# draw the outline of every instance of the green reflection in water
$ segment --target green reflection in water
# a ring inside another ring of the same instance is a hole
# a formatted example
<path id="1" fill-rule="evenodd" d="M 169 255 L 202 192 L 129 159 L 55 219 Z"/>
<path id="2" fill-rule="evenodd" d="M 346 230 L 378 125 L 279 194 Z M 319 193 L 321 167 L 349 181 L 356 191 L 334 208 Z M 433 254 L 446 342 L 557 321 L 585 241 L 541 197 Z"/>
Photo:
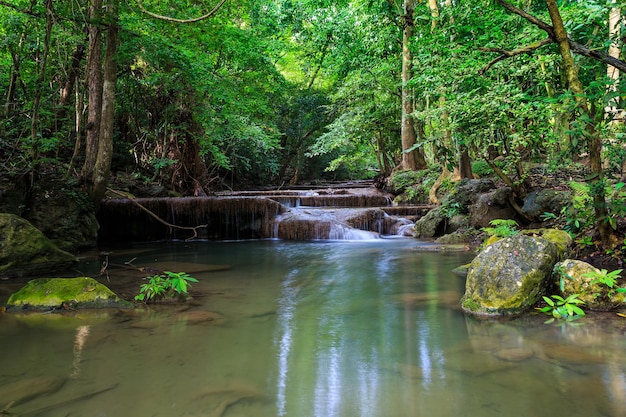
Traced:
<path id="1" fill-rule="evenodd" d="M 33 316 L 0 315 L 0 410 L 15 399 L 15 386 L 24 380 L 38 386 L 42 395 L 12 405 L 10 411 L 17 415 L 53 406 L 40 416 L 197 416 L 220 417 L 267 416 L 311 417 L 504 416 L 626 416 L 626 343 L 622 337 L 624 325 L 603 315 L 588 317 L 577 327 L 545 326 L 540 315 L 499 322 L 487 322 L 464 317 L 457 305 L 464 289 L 464 280 L 449 271 L 472 258 L 466 253 L 436 253 L 419 249 L 420 243 L 409 238 L 364 242 L 287 242 L 275 241 L 169 244 L 117 248 L 111 256 L 110 265 L 122 265 L 134 257 L 133 264 L 186 271 L 200 280 L 192 292 L 198 303 L 187 309 L 163 306 L 137 312 Z M 135 292 L 141 282 L 139 277 L 121 267 L 110 269 L 110 286 L 122 292 Z M 96 275 L 101 262 L 96 258 L 81 266 L 82 272 Z M 48 389 L 42 384 L 52 381 Z"/>

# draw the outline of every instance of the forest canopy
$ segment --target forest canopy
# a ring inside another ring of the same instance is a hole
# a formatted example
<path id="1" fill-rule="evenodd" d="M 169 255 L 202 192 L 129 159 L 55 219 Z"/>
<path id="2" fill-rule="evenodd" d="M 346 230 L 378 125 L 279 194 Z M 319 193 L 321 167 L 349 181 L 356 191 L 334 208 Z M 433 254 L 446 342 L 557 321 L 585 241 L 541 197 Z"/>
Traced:
<path id="1" fill-rule="evenodd" d="M 94 200 L 101 198 L 110 179 L 128 179 L 159 184 L 182 195 L 201 195 L 218 189 L 386 176 L 396 169 L 449 171 L 470 178 L 486 168 L 495 171 L 519 196 L 525 193 L 528 165 L 541 166 L 549 173 L 577 163 L 588 168 L 597 204 L 602 205 L 607 180 L 623 181 L 626 159 L 623 119 L 624 83 L 620 82 L 623 69 L 622 0 L 480 0 L 378 1 L 276 0 L 270 1 L 120 0 L 1 0 L 0 5 L 0 89 L 2 96 L 0 135 L 1 174 L 33 181 L 47 169 L 54 169 L 81 185 Z"/>

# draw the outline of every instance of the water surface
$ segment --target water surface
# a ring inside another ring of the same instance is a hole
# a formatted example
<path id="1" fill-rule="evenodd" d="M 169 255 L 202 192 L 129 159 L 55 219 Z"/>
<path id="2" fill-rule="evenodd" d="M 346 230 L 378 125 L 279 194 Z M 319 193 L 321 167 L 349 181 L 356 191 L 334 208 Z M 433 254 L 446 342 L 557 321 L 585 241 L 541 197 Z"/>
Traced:
<path id="1" fill-rule="evenodd" d="M 464 316 L 457 305 L 464 289 L 464 280 L 450 271 L 471 259 L 471 253 L 435 250 L 413 239 L 380 239 L 372 241 L 285 242 L 277 241 L 165 243 L 114 248 L 108 258 L 108 275 L 97 278 L 125 297 L 133 297 L 142 281 L 136 268 L 148 266 L 164 270 L 186 271 L 201 281 L 191 288 L 196 303 L 190 306 L 161 306 L 129 312 L 76 313 L 20 316 L 0 313 L 0 410 L 16 399 L 1 397 L 22 380 L 36 387 L 52 381 L 46 395 L 20 401 L 7 409 L 12 415 L 75 416 L 168 416 L 242 417 L 247 416 L 333 417 L 554 416 L 626 416 L 626 323 L 605 314 L 586 318 L 573 325 L 544 325 L 544 317 L 535 315 L 499 322 L 480 321 Z M 97 277 L 103 258 L 93 258 L 80 265 L 80 272 Z"/>

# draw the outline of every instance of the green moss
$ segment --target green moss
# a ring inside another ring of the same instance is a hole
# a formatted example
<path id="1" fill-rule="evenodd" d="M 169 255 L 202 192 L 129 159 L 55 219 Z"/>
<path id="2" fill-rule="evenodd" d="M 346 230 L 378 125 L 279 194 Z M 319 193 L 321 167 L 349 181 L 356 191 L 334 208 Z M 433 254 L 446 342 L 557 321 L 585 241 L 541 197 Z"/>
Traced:
<path id="1" fill-rule="evenodd" d="M 43 310 L 58 308 L 64 305 L 70 308 L 95 308 L 118 307 L 129 307 L 133 304 L 121 299 L 108 288 L 92 278 L 85 277 L 77 278 L 46 278 L 31 280 L 21 289 L 10 297 L 7 304 L 7 309 L 12 310 L 26 309 Z"/>
<path id="2" fill-rule="evenodd" d="M 470 311 L 475 311 L 473 312 L 479 311 L 481 307 L 479 303 L 478 303 L 474 300 L 468 297 L 469 298 L 463 298 L 462 303 L 462 307 Z"/>
<path id="3" fill-rule="evenodd" d="M 568 253 L 569 249 L 573 242 L 573 240 L 570 235 L 566 232 L 559 229 L 542 228 L 540 229 L 535 229 L 523 230 L 521 233 L 525 235 L 532 236 L 539 236 L 543 238 L 556 245 L 558 251 L 559 259 L 564 259 Z"/>
<path id="4" fill-rule="evenodd" d="M 10 270 L 21 267 L 24 271 L 31 272 L 41 270 L 50 270 L 58 266 L 66 267 L 78 260 L 74 256 L 60 249 L 37 229 L 21 217 L 10 214 L 0 214 L 0 236 L 3 236 L 3 241 L 0 247 L 0 274 L 6 274 L 10 276 Z"/>

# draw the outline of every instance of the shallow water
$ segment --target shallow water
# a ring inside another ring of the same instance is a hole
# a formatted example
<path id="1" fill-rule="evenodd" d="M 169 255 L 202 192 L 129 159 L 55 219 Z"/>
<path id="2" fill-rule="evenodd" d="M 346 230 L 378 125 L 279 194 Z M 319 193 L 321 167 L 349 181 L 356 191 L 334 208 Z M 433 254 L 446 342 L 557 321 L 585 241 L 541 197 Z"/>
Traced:
<path id="1" fill-rule="evenodd" d="M 300 243 L 280 241 L 165 243 L 114 249 L 109 256 L 108 277 L 98 278 L 126 297 L 132 297 L 142 282 L 136 268 L 150 266 L 163 270 L 186 271 L 201 281 L 190 290 L 196 301 L 192 307 L 161 306 L 130 312 L 114 312 L 32 315 L 0 314 L 0 411 L 22 394 L 10 388 L 22 381 L 46 394 L 16 402 L 7 409 L 11 414 L 37 416 L 169 416 L 243 417 L 248 416 L 333 417 L 554 416 L 626 416 L 626 322 L 606 315 L 589 316 L 573 324 L 546 325 L 538 314 L 501 322 L 480 321 L 463 316 L 458 307 L 465 281 L 450 270 L 472 259 L 466 252 L 435 252 L 413 239 L 380 239 L 373 241 Z M 96 276 L 103 258 L 90 258 L 80 265 L 80 272 Z"/>

